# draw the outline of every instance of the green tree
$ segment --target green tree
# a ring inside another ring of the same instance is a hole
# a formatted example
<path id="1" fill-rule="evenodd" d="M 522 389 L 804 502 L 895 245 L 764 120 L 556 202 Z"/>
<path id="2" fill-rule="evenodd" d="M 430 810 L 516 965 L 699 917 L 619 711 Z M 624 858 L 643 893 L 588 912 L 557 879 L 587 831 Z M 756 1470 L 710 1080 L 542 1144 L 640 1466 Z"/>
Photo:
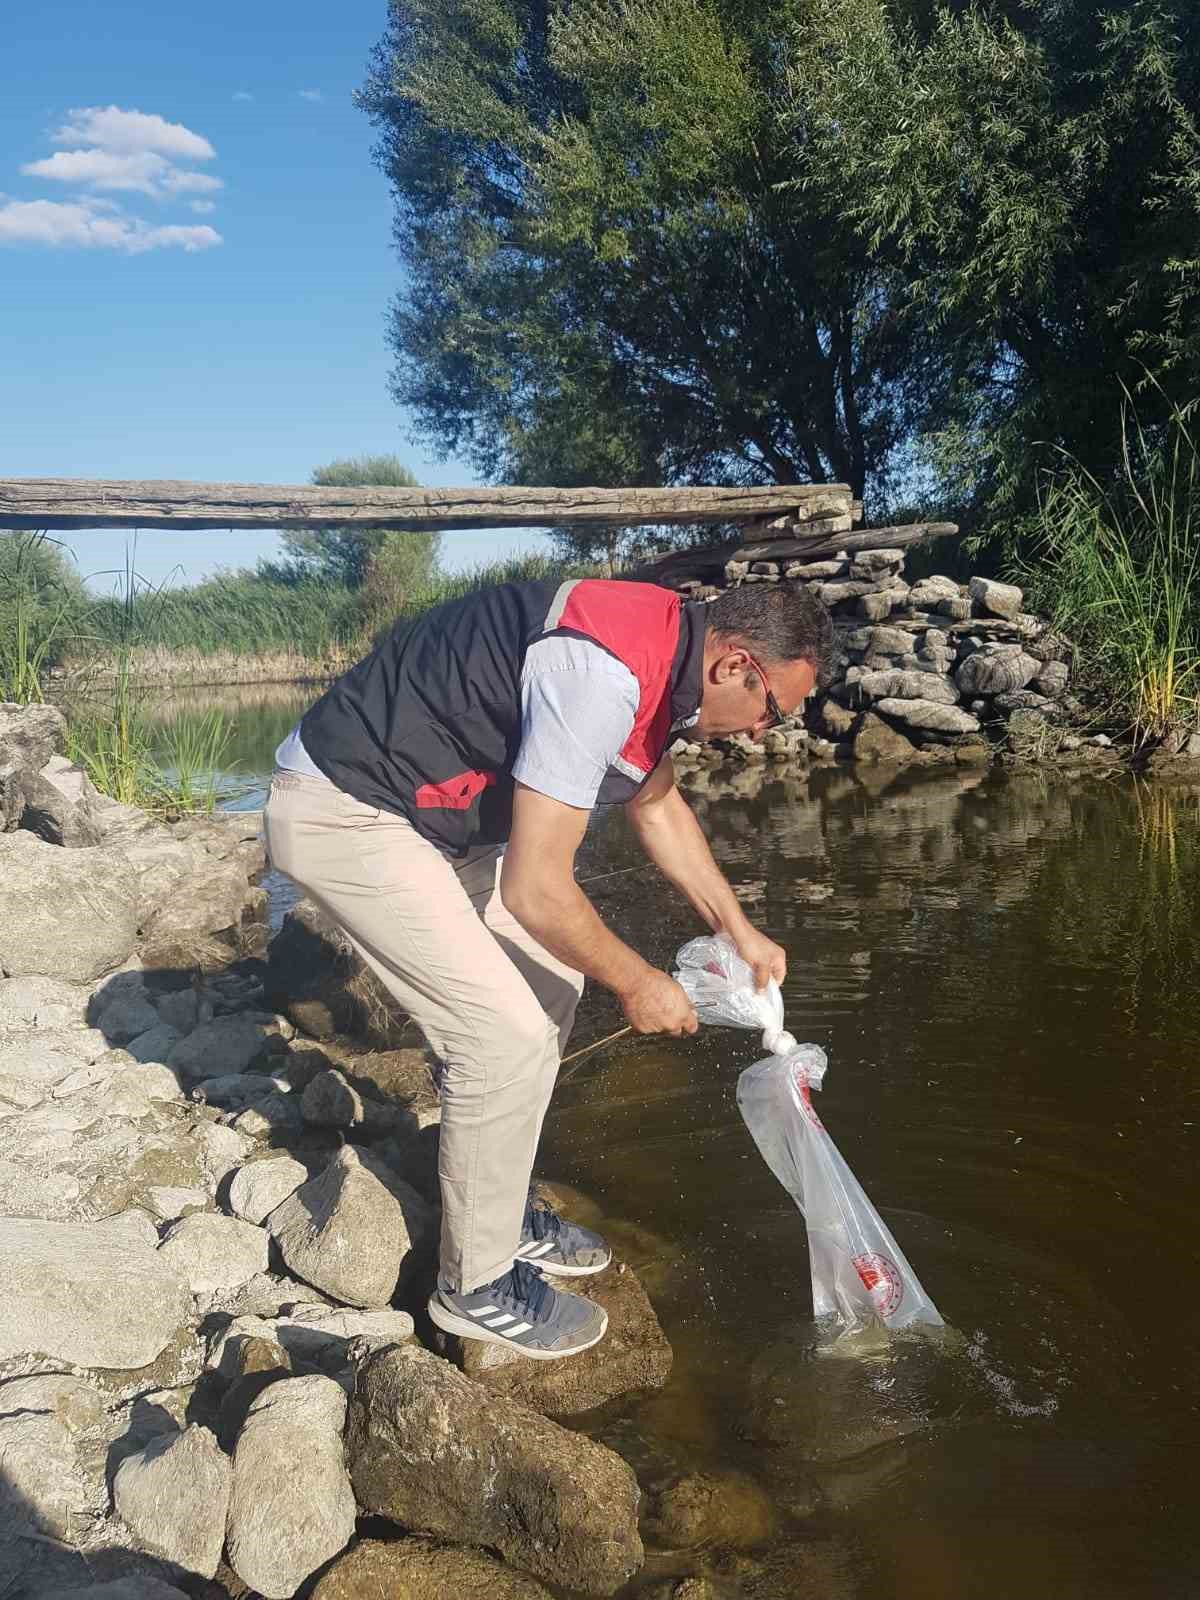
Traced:
<path id="1" fill-rule="evenodd" d="M 405 532 L 350 524 L 284 531 L 279 535 L 288 558 L 284 563 L 263 563 L 260 570 L 265 577 L 293 582 L 312 580 L 339 587 L 361 589 L 378 567 L 393 590 L 418 588 L 428 583 L 437 569 L 441 535 L 428 531 Z M 312 471 L 314 485 L 336 487 L 419 487 L 418 481 L 393 453 L 337 459 Z"/>
<path id="2" fill-rule="evenodd" d="M 914 320 L 901 324 L 895 304 L 904 283 L 841 218 L 841 201 L 800 197 L 783 186 L 796 174 L 792 132 L 781 124 L 791 38 L 810 7 L 806 0 L 396 0 L 360 100 L 379 131 L 377 158 L 392 183 L 405 285 L 392 310 L 393 392 L 437 448 L 469 457 L 483 474 L 519 483 L 801 482 L 837 479 L 883 497 L 924 412 L 941 348 Z"/>
<path id="3" fill-rule="evenodd" d="M 1200 10 L 1189 0 L 1014 0 L 935 6 L 884 0 L 814 0 L 789 50 L 786 122 L 793 132 L 794 193 L 823 210 L 839 204 L 843 221 L 906 285 L 895 306 L 902 319 L 933 330 L 950 363 L 926 424 L 936 466 L 953 502 L 1016 528 L 1037 498 L 1039 470 L 1066 457 L 1103 483 L 1121 476 L 1124 389 L 1139 389 L 1139 415 L 1152 432 L 1196 392 L 1200 364 Z"/>

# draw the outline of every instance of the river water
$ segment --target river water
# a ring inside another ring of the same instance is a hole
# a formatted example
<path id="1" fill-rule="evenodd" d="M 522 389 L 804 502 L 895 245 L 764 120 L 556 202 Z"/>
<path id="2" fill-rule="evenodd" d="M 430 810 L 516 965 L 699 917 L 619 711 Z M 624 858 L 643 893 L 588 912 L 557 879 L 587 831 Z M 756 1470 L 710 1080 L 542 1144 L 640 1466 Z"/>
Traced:
<path id="1" fill-rule="evenodd" d="M 649 1289 L 676 1355 L 672 1381 L 657 1395 L 590 1420 L 591 1430 L 628 1456 L 648 1486 L 689 1470 L 748 1474 L 773 1500 L 777 1530 L 755 1551 L 701 1553 L 720 1593 L 833 1600 L 988 1600 L 1195 1596 L 1200 1586 L 1194 1479 L 1200 1287 L 1196 1146 L 1200 1107 L 1200 790 L 987 772 L 888 779 L 834 768 L 801 778 L 717 777 L 690 795 L 719 860 L 756 921 L 788 949 L 787 1027 L 830 1054 L 820 1115 L 954 1332 L 937 1343 L 918 1340 L 842 1359 L 813 1351 L 804 1224 L 753 1148 L 735 1107 L 735 1077 L 759 1053 L 753 1035 L 710 1029 L 690 1041 L 626 1041 L 595 1054 L 561 1085 L 545 1133 L 542 1169 L 586 1193 Z M 613 927 L 659 965 L 698 927 L 684 902 L 641 870 L 619 812 L 596 821 L 581 874 Z M 273 748 L 315 690 L 220 691 L 237 716 L 241 804 L 259 803 Z M 581 1045 L 621 1025 L 614 1003 L 601 994 L 587 999 L 576 1037 Z M 643 1580 L 696 1570 L 696 1556 L 656 1551 Z"/>

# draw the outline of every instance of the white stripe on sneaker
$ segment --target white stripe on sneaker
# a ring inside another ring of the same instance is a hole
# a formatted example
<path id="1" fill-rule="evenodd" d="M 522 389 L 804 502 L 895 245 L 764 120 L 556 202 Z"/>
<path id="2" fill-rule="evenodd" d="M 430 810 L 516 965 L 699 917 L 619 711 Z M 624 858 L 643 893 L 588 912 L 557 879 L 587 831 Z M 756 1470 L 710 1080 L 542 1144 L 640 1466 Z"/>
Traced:
<path id="1" fill-rule="evenodd" d="M 530 1329 L 533 1325 L 526 1322 L 522 1322 L 511 1328 L 506 1328 L 503 1335 L 511 1338 L 521 1334 Z"/>
<path id="2" fill-rule="evenodd" d="M 512 1314 L 505 1313 L 487 1321 L 484 1325 L 493 1329 L 502 1327 L 506 1324 L 516 1320 Z"/>
<path id="3" fill-rule="evenodd" d="M 493 1305 L 489 1305 L 479 1308 L 467 1308 L 470 1315 L 477 1318 L 481 1318 L 495 1313 L 500 1309 Z"/>
<path id="4" fill-rule="evenodd" d="M 536 1248 L 531 1249 L 529 1255 L 529 1259 L 535 1259 L 554 1249 L 555 1247 L 552 1241 L 548 1241 Z"/>
<path id="5" fill-rule="evenodd" d="M 533 1249 L 535 1241 L 529 1241 L 519 1246 L 515 1252 L 515 1256 L 522 1257 L 526 1255 L 529 1251 Z"/>

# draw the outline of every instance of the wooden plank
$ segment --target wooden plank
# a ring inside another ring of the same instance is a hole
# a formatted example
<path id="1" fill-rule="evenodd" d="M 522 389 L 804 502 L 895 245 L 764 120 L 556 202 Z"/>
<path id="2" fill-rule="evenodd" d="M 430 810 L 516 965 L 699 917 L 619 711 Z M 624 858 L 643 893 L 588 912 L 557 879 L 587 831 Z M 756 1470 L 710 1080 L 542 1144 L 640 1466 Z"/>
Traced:
<path id="1" fill-rule="evenodd" d="M 454 489 L 344 488 L 179 482 L 52 479 L 4 479 L 0 481 L 0 528 L 62 530 L 85 528 L 273 529 L 346 524 L 406 530 L 576 526 L 623 526 L 726 522 L 771 515 L 803 520 L 814 516 L 846 514 L 852 494 L 846 485 L 773 486 L 756 488 L 472 488 Z"/>

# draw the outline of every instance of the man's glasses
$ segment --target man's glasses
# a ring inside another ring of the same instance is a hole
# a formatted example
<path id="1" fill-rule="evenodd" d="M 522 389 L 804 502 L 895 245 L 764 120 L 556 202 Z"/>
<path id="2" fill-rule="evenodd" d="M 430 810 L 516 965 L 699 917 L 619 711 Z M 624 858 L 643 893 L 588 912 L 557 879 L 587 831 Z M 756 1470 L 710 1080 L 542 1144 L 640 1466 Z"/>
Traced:
<path id="1" fill-rule="evenodd" d="M 761 680 L 765 694 L 768 719 L 762 725 L 762 731 L 768 731 L 780 725 L 785 719 L 785 715 L 770 687 L 764 670 L 757 660 L 742 646 L 743 652 Z"/>

